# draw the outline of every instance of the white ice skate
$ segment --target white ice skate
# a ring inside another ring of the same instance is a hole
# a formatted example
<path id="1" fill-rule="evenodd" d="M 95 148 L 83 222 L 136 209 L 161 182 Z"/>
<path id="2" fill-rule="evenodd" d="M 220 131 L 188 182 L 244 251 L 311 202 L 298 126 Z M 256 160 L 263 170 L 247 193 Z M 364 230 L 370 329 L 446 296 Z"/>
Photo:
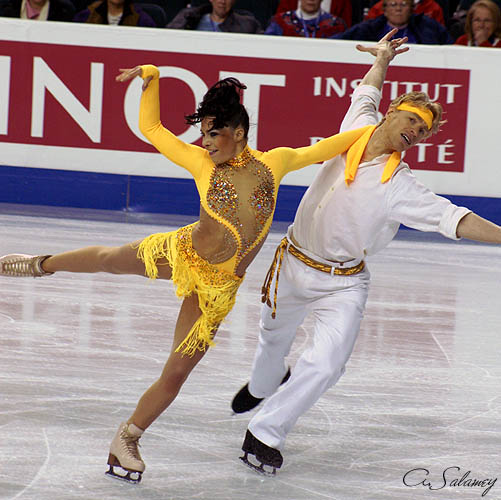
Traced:
<path id="1" fill-rule="evenodd" d="M 133 483 L 139 483 L 145 469 L 145 465 L 139 452 L 139 439 L 144 431 L 133 424 L 128 424 L 124 422 L 119 427 L 111 444 L 108 460 L 109 468 L 106 474 Z M 116 473 L 114 466 L 120 467 L 125 474 Z"/>
<path id="2" fill-rule="evenodd" d="M 10 254 L 0 258 L 0 275 L 14 277 L 39 277 L 53 274 L 43 270 L 42 263 L 46 258 L 50 257 L 50 255 L 36 256 L 21 254 Z"/>

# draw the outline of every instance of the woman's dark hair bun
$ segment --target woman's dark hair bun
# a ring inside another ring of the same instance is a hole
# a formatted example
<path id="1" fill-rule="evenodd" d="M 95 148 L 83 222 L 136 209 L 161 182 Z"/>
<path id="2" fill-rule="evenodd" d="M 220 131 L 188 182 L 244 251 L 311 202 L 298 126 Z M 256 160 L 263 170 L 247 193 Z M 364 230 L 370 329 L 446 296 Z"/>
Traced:
<path id="1" fill-rule="evenodd" d="M 205 117 L 214 117 L 212 128 L 219 129 L 228 126 L 235 128 L 239 126 L 243 126 L 246 137 L 249 129 L 249 118 L 244 106 L 240 102 L 241 92 L 248 87 L 232 76 L 219 81 L 210 88 L 205 95 L 194 114 L 185 116 L 186 122 L 191 125 L 201 122 Z"/>

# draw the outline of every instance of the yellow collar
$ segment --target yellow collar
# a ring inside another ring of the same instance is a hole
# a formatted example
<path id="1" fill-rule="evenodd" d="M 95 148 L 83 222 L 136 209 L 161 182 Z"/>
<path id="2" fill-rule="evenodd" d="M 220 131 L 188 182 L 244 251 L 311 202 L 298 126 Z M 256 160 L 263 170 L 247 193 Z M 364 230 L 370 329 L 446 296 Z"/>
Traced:
<path id="1" fill-rule="evenodd" d="M 365 132 L 360 137 L 348 150 L 345 171 L 345 181 L 348 186 L 354 179 L 363 154 L 372 135 L 376 129 L 376 125 L 372 126 L 368 126 Z M 381 180 L 381 183 L 385 183 L 390 180 L 394 172 L 398 166 L 401 160 L 401 154 L 395 151 L 391 155 L 384 168 Z"/>

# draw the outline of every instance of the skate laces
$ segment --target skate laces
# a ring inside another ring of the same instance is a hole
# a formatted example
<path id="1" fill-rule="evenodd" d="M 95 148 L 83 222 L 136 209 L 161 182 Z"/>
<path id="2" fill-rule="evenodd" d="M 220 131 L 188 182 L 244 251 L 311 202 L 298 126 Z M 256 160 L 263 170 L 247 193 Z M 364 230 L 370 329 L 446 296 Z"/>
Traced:
<path id="1" fill-rule="evenodd" d="M 136 460 L 142 461 L 142 459 L 139 450 L 140 445 L 139 440 L 140 436 L 131 436 L 128 432 L 127 428 L 124 428 L 121 434 L 122 444 L 125 445 L 126 452 Z"/>
<path id="2" fill-rule="evenodd" d="M 23 274 L 31 271 L 30 266 L 31 262 L 28 260 L 13 259 L 5 262 L 2 264 L 4 272 L 14 274 L 21 273 Z"/>
<path id="3" fill-rule="evenodd" d="M 2 257 L 0 264 L 0 273 L 9 276 L 26 276 L 39 277 L 54 274 L 51 272 L 47 272 L 42 268 L 42 264 L 49 255 L 36 256 L 22 255 L 14 255 Z"/>

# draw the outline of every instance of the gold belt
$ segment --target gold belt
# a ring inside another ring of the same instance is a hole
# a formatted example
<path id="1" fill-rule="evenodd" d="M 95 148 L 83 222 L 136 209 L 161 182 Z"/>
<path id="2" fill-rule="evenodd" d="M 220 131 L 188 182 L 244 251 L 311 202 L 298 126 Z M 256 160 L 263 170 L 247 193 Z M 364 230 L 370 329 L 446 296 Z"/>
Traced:
<path id="1" fill-rule="evenodd" d="M 312 268 L 329 274 L 340 275 L 353 275 L 359 273 L 364 269 L 365 265 L 364 260 L 355 266 L 349 267 L 342 267 L 330 266 L 316 261 L 306 255 L 289 243 L 285 236 L 277 247 L 273 261 L 266 276 L 262 289 L 262 303 L 266 302 L 269 307 L 271 307 L 270 295 L 270 291 L 272 280 L 278 265 L 277 275 L 274 292 L 274 299 L 272 313 L 272 318 L 276 318 L 276 302 L 279 277 L 284 253 L 287 251 L 296 258 L 308 266 Z"/>
<path id="2" fill-rule="evenodd" d="M 340 267 L 330 266 L 316 261 L 312 259 L 293 246 L 289 244 L 288 252 L 302 262 L 311 267 L 315 269 L 329 274 L 344 275 L 351 275 L 356 274 L 360 272 L 364 269 L 365 265 L 364 260 L 355 266 L 349 267 Z"/>

